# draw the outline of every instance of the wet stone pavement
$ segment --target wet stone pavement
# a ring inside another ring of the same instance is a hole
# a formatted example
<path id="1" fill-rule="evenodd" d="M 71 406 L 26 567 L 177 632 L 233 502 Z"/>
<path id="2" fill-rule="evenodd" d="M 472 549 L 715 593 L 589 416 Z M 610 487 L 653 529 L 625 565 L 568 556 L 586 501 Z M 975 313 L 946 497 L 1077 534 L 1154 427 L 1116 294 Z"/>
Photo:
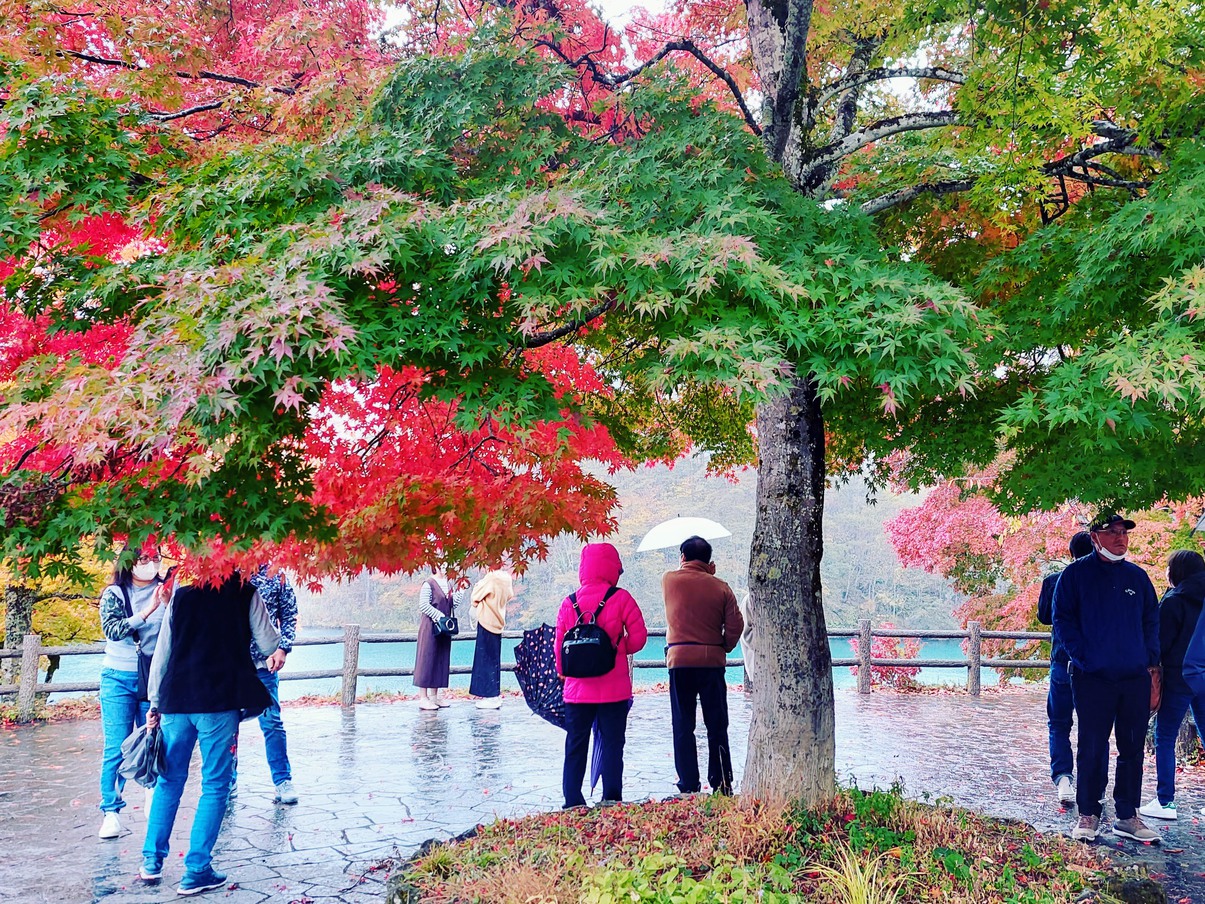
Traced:
<path id="1" fill-rule="evenodd" d="M 530 714 L 520 698 L 508 697 L 501 711 L 478 710 L 464 698 L 440 712 L 419 711 L 414 703 L 366 704 L 347 714 L 336 707 L 285 707 L 285 720 L 299 805 L 274 806 L 258 725 L 244 724 L 240 754 L 240 787 L 215 850 L 215 867 L 228 873 L 228 887 L 203 897 L 237 904 L 381 901 L 385 877 L 372 867 L 396 852 L 406 856 L 428 838 L 447 838 L 481 822 L 559 807 L 562 732 Z M 911 797 L 951 799 L 956 804 L 1030 823 L 1042 831 L 1067 831 L 1074 816 L 1055 804 L 1047 773 L 1044 690 L 1033 687 L 970 698 L 960 693 L 900 696 L 882 691 L 865 698 L 845 689 L 837 692 L 837 761 L 839 779 L 867 787 L 901 781 Z M 142 789 L 131 786 L 120 839 L 100 842 L 97 783 L 100 723 L 77 722 L 0 731 L 0 902 L 157 902 L 174 900 L 198 788 L 195 776 L 187 788 L 161 887 L 147 888 L 136 879 L 145 824 Z M 1191 769 L 1179 778 L 1180 821 L 1157 826 L 1165 844 L 1149 848 L 1109 836 L 1099 845 L 1139 856 L 1168 886 L 1173 901 L 1205 903 L 1205 821 L 1196 814 L 1205 803 L 1205 769 Z M 630 801 L 674 793 L 668 701 L 663 693 L 639 694 L 631 715 L 625 759 L 625 797 Z M 740 691 L 730 693 L 732 756 L 740 773 L 750 708 Z M 1144 801 L 1154 786 L 1153 762 L 1147 760 Z"/>

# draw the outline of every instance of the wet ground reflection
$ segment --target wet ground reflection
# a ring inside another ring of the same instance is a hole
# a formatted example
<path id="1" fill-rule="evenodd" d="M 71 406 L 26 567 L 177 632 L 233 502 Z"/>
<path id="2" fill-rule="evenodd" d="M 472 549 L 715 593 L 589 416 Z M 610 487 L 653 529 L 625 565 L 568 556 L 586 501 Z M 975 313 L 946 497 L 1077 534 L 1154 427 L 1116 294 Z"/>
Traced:
<path id="1" fill-rule="evenodd" d="M 367 866 L 396 849 L 409 852 L 429 837 L 450 837 L 479 822 L 559 807 L 562 731 L 531 715 L 519 699 L 509 697 L 501 710 L 479 710 L 463 698 L 441 712 L 419 711 L 414 703 L 363 705 L 350 715 L 335 707 L 286 707 L 285 717 L 299 806 L 275 807 L 258 729 L 245 725 L 240 742 L 240 794 L 227 819 L 215 858 L 237 886 L 222 900 L 251 902 L 310 900 L 380 901 L 380 885 Z M 1055 803 L 1046 760 L 1044 694 L 1040 688 L 969 698 L 963 695 L 837 694 L 837 765 L 841 780 L 881 786 L 900 780 L 913 797 L 941 797 L 1001 817 L 1021 819 L 1044 831 L 1066 831 L 1074 817 Z M 173 901 L 186 835 L 177 829 L 163 889 L 150 891 L 133 881 L 145 824 L 141 792 L 133 793 L 122 817 L 128 831 L 114 842 L 97 841 L 96 779 L 101 726 L 87 721 L 0 732 L 0 888 L 1 902 Z M 1175 825 L 1159 827 L 1165 846 L 1148 848 L 1111 838 L 1099 844 L 1139 856 L 1169 882 L 1172 898 L 1205 903 L 1205 827 L 1195 812 L 1205 801 L 1205 772 L 1194 767 L 1180 777 L 1178 799 L 1182 815 Z M 625 762 L 624 798 L 660 797 L 675 792 L 667 696 L 642 693 L 633 706 Z M 736 692 L 730 695 L 733 757 L 738 773 L 744 760 L 749 713 L 747 698 Z M 177 826 L 189 825 L 197 789 L 187 791 Z M 1147 762 L 1144 800 L 1154 788 L 1153 763 Z"/>

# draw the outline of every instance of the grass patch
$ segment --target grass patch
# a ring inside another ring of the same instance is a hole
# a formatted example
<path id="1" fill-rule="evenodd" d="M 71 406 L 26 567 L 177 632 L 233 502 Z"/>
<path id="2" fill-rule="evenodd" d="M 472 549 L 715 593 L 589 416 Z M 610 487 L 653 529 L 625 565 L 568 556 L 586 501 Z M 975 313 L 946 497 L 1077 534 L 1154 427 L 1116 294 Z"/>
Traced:
<path id="1" fill-rule="evenodd" d="M 821 809 L 809 810 L 774 807 L 732 798 L 695 798 L 543 814 L 481 826 L 473 838 L 433 847 L 407 865 L 404 878 L 424 904 L 552 904 L 574 902 L 589 904 L 689 904 L 693 902 L 756 901 L 768 904 L 900 904 L 929 901 L 956 904 L 1049 904 L 1073 900 L 1084 888 L 1104 882 L 1111 867 L 1095 849 L 1052 835 L 1037 835 L 1026 825 L 989 819 L 968 811 L 905 800 L 898 789 L 866 792 L 850 788 Z"/>

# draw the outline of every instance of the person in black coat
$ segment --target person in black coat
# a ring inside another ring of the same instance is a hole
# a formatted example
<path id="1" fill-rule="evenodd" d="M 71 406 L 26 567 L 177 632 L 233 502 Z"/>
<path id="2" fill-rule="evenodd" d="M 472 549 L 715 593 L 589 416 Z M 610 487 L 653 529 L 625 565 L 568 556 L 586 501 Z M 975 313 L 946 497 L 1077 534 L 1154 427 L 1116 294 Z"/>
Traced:
<path id="1" fill-rule="evenodd" d="M 1172 585 L 1160 602 L 1160 643 L 1163 674 L 1163 695 L 1155 726 L 1155 754 L 1157 777 L 1157 796 L 1140 808 L 1141 815 L 1162 819 L 1177 819 L 1175 797 L 1176 743 L 1184 716 L 1191 705 L 1195 722 L 1199 726 L 1205 725 L 1205 695 L 1195 694 L 1186 682 L 1183 676 L 1185 655 L 1197 624 L 1205 597 L 1205 559 L 1197 551 L 1179 550 L 1168 556 L 1168 581 Z"/>

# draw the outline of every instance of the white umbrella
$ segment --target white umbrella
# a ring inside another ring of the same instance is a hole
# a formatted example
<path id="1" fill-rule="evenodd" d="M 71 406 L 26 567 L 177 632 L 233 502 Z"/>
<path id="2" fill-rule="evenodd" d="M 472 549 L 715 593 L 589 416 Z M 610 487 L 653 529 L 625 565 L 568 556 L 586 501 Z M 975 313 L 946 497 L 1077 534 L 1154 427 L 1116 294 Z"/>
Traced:
<path id="1" fill-rule="evenodd" d="M 679 546 L 685 540 L 694 535 L 709 540 L 732 536 L 730 532 L 720 524 L 710 519 L 695 517 L 677 517 L 656 525 L 645 534 L 638 547 L 638 552 Z"/>

